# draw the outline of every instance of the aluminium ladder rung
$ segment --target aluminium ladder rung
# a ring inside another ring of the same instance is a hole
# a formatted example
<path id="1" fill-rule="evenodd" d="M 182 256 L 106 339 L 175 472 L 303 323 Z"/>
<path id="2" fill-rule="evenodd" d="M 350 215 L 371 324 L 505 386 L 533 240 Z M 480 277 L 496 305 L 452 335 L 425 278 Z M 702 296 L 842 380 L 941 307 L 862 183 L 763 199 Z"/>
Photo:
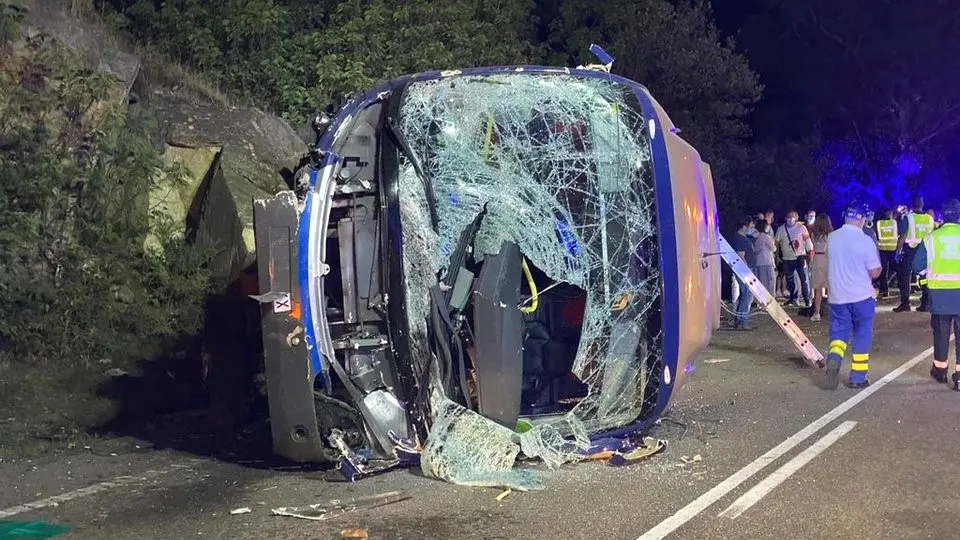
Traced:
<path id="1" fill-rule="evenodd" d="M 778 324 L 804 356 L 806 360 L 814 366 L 820 368 L 825 366 L 823 355 L 813 344 L 763 285 L 722 235 L 718 235 L 718 243 L 721 256 L 733 272 L 737 275 L 767 312 Z"/>

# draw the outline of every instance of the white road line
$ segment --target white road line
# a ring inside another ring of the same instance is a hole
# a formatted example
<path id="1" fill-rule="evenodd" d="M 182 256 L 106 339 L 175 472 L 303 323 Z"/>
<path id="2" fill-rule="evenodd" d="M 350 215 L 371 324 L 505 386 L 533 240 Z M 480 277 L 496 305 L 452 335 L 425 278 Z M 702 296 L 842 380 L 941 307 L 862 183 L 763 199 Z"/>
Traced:
<path id="1" fill-rule="evenodd" d="M 735 473 L 641 536 L 638 540 L 661 540 L 681 526 L 723 497 L 771 463 L 788 452 L 834 420 L 931 355 L 933 351 L 932 347 L 916 356 L 827 413 Z"/>
<path id="2" fill-rule="evenodd" d="M 857 422 L 853 421 L 846 421 L 841 424 L 808 448 L 796 456 L 748 491 L 717 516 L 735 519 L 767 495 L 779 485 L 842 437 L 856 426 Z"/>
<path id="3" fill-rule="evenodd" d="M 149 470 L 137 476 L 119 476 L 109 481 L 105 481 L 72 491 L 0 510 L 0 519 L 30 511 L 44 508 L 57 506 L 61 503 L 103 492 L 112 489 L 141 482 L 173 472 L 193 468 L 193 463 L 186 464 L 174 464 L 166 468 L 158 470 Z"/>

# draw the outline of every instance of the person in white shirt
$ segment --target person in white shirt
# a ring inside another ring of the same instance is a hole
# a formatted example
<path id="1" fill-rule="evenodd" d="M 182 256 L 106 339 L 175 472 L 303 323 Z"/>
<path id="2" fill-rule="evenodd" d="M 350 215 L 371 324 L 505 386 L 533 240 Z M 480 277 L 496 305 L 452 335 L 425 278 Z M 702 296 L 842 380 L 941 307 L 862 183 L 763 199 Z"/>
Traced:
<path id="1" fill-rule="evenodd" d="M 830 321 L 830 331 L 831 341 L 827 360 L 826 381 L 828 388 L 835 389 L 839 383 L 839 373 L 849 342 L 853 353 L 848 385 L 852 388 L 863 388 L 869 385 L 868 367 L 876 305 L 873 282 L 881 273 L 881 265 L 877 248 L 872 240 L 862 230 L 870 208 L 865 204 L 855 202 L 846 209 L 844 226 L 829 234 L 827 242 Z"/>
<path id="2" fill-rule="evenodd" d="M 798 300 L 797 279 L 799 279 L 805 308 L 810 306 L 810 291 L 807 278 L 805 263 L 808 258 L 813 246 L 809 233 L 805 225 L 799 222 L 799 216 L 796 211 L 792 211 L 787 214 L 786 224 L 780 226 L 777 231 L 775 239 L 783 262 L 783 270 L 786 275 L 789 292 L 789 298 L 788 305 L 796 306 Z"/>

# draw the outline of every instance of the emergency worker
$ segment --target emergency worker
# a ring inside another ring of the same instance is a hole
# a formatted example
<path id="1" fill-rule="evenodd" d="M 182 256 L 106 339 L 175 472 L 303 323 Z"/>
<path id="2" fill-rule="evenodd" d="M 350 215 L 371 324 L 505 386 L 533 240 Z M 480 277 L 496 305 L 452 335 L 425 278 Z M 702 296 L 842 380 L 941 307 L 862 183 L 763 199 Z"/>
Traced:
<path id="1" fill-rule="evenodd" d="M 920 305 L 917 310 L 919 312 L 929 312 L 929 293 L 927 276 L 927 272 L 926 268 L 922 268 L 919 272 L 915 271 L 918 276 L 918 285 L 921 291 L 921 296 Z M 932 208 L 927 211 L 927 214 L 934 220 L 933 227 L 934 230 L 938 229 L 942 224 L 938 219 L 936 211 Z"/>
<path id="2" fill-rule="evenodd" d="M 897 250 L 898 240 L 898 223 L 894 218 L 893 211 L 888 209 L 882 213 L 882 218 L 876 222 L 877 239 L 880 259 L 882 267 L 882 271 L 879 280 L 879 288 L 881 297 L 885 298 L 889 296 L 889 283 L 891 271 L 895 271 L 895 254 Z"/>
<path id="3" fill-rule="evenodd" d="M 919 248 L 911 267 L 917 271 L 926 270 L 927 286 L 929 290 L 929 309 L 931 313 L 931 324 L 933 332 L 934 350 L 933 363 L 930 374 L 937 381 L 947 383 L 948 356 L 951 331 L 960 338 L 960 201 L 952 199 L 944 204 L 942 211 L 943 226 L 928 235 Z M 952 376 L 953 388 L 960 391 L 960 374 L 955 371 Z M 960 361 L 960 348 L 956 354 Z"/>
<path id="4" fill-rule="evenodd" d="M 845 225 L 828 235 L 828 269 L 830 321 L 830 333 L 831 339 L 826 371 L 826 386 L 834 390 L 839 384 L 839 374 L 848 346 L 852 346 L 852 360 L 848 385 L 852 388 L 863 388 L 869 385 L 868 374 L 876 305 L 873 281 L 881 274 L 881 265 L 875 243 L 862 231 L 870 208 L 866 204 L 854 202 L 845 211 Z"/>
<path id="5" fill-rule="evenodd" d="M 912 263 L 918 248 L 925 237 L 933 231 L 934 221 L 932 217 L 924 211 L 924 199 L 918 195 L 914 199 L 913 211 L 906 214 L 899 225 L 899 232 L 897 256 L 898 262 L 898 277 L 900 292 L 900 305 L 893 310 L 898 313 L 911 311 L 910 299 L 912 276 Z"/>

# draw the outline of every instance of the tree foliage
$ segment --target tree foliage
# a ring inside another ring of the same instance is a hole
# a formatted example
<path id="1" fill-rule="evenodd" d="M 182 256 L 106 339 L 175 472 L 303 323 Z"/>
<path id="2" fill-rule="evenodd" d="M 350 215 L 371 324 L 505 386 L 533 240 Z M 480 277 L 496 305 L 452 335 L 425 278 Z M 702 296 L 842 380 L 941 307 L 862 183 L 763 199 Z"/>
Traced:
<path id="1" fill-rule="evenodd" d="M 378 80 L 409 72 L 469 66 L 520 62 L 540 55 L 531 41 L 534 28 L 532 0 L 452 0 L 438 3 L 427 0 L 380 0 L 309 2 L 298 0 L 187 0 L 163 2 L 159 7 L 151 0 L 138 0 L 133 3 L 117 0 L 113 6 L 122 24 L 139 39 L 156 43 L 169 55 L 215 76 L 222 83 L 290 118 L 302 120 L 338 95 L 366 88 Z"/>
<path id="2" fill-rule="evenodd" d="M 648 85 L 686 136 L 712 164 L 718 180 L 721 205 L 736 201 L 733 177 L 743 169 L 748 155 L 744 140 L 750 136 L 746 118 L 762 89 L 746 61 L 716 29 L 706 1 L 672 4 L 665 0 L 616 0 L 602 4 L 585 0 L 564 0 L 557 11 L 528 0 L 452 0 L 437 3 L 430 0 L 379 0 L 307 2 L 303 0 L 170 0 L 159 7 L 151 0 L 115 0 L 114 6 L 131 32 L 141 39 L 152 41 L 178 60 L 215 74 L 224 82 L 298 123 L 338 95 L 368 87 L 378 80 L 416 71 L 517 63 L 547 63 L 566 66 L 585 60 L 590 43 L 601 43 L 617 57 L 616 72 Z M 540 40 L 536 30 L 545 26 L 551 29 L 549 40 Z M 538 13 L 550 13 L 552 21 L 537 20 Z M 253 25 L 249 13 L 264 13 Z"/>
<path id="3" fill-rule="evenodd" d="M 714 23 L 709 4 L 703 1 L 672 3 L 662 0 L 617 0 L 601 3 L 588 0 L 568 0 L 563 3 L 560 17 L 553 25 L 551 43 L 555 52 L 552 61 L 564 63 L 587 61 L 589 43 L 601 43 L 616 58 L 615 72 L 644 84 L 661 104 L 687 140 L 696 147 L 713 168 L 719 205 L 725 210 L 733 210 L 740 206 L 737 184 L 747 165 L 748 151 L 745 143 L 751 134 L 746 119 L 763 92 L 757 76 L 729 39 L 724 39 Z"/>
<path id="4" fill-rule="evenodd" d="M 208 279 L 202 263 L 169 229 L 152 231 L 164 239 L 161 252 L 144 252 L 143 241 L 150 228 L 145 195 L 165 168 L 151 140 L 149 118 L 105 103 L 112 82 L 107 76 L 86 71 L 77 60 L 42 34 L 0 51 L 0 156 L 0 264 L 4 269 L 0 277 L 0 333 L 18 359 L 81 366 L 102 358 L 117 360 L 139 357 L 165 341 L 198 331 Z"/>
<path id="5" fill-rule="evenodd" d="M 960 57 L 953 53 L 960 45 L 960 4 L 946 0 L 911 2 L 904 0 L 812 0 L 804 2 L 781 0 L 751 0 L 757 14 L 746 24 L 745 37 L 758 52 L 754 57 L 759 68 L 779 83 L 784 108 L 793 112 L 768 118 L 770 124 L 796 122 L 801 130 L 819 129 L 825 142 L 824 150 L 832 163 L 826 178 L 841 205 L 858 196 L 886 206 L 904 202 L 916 191 L 926 192 L 932 198 L 940 198 L 936 188 L 943 182 L 945 168 L 955 166 L 953 150 L 960 136 L 960 91 L 954 79 L 960 67 Z"/>

